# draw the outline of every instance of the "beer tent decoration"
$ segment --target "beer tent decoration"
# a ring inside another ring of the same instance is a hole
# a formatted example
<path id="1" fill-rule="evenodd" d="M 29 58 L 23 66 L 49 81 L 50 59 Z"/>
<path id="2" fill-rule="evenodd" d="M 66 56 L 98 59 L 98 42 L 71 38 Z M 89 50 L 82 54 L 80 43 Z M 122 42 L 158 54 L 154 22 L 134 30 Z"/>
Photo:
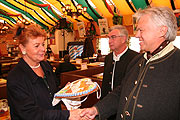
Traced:
<path id="1" fill-rule="evenodd" d="M 77 24 L 77 22 L 82 22 L 86 23 L 94 21 L 98 24 L 98 19 L 104 19 L 104 18 L 108 20 L 108 25 L 111 26 L 113 25 L 113 16 L 117 15 L 122 16 L 123 21 L 126 21 L 128 17 L 126 16 L 132 16 L 139 8 L 143 9 L 149 6 L 166 6 L 172 9 L 173 10 L 179 10 L 180 12 L 180 0 L 1 0 L 0 3 L 0 19 L 6 21 L 10 26 L 14 26 L 17 22 L 19 20 L 21 20 L 25 18 L 27 20 L 31 20 L 36 23 L 42 26 L 42 28 L 46 29 L 47 30 L 55 26 L 60 19 L 65 18 L 70 22 L 74 24 Z M 65 6 L 66 4 L 70 4 L 73 10 L 77 10 L 77 4 L 81 4 L 83 8 L 84 7 L 87 7 L 87 12 L 80 15 L 77 19 L 73 19 L 69 16 L 63 14 L 61 7 Z"/>

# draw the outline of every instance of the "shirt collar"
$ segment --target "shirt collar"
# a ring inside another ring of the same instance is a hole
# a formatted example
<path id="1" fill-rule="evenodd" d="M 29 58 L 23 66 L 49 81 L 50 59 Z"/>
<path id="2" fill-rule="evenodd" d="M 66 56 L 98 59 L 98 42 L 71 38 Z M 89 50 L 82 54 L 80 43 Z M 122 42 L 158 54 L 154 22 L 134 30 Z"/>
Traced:
<path id="1" fill-rule="evenodd" d="M 121 53 L 116 56 L 114 52 L 113 53 L 113 60 L 115 61 L 119 61 L 121 56 L 128 50 L 128 47 L 126 47 L 126 49 Z"/>
<path id="2" fill-rule="evenodd" d="M 159 52 L 167 46 L 170 42 L 169 40 L 165 40 L 165 41 L 161 43 L 159 47 L 151 53 L 149 52 L 147 52 L 147 59 L 149 59 L 154 55 Z"/>
<path id="3" fill-rule="evenodd" d="M 147 63 L 151 61 L 153 61 L 162 57 L 171 51 L 175 48 L 172 42 L 170 42 L 166 47 L 154 55 L 148 60 L 147 57 L 147 51 L 144 55 L 144 57 L 147 61 Z"/>

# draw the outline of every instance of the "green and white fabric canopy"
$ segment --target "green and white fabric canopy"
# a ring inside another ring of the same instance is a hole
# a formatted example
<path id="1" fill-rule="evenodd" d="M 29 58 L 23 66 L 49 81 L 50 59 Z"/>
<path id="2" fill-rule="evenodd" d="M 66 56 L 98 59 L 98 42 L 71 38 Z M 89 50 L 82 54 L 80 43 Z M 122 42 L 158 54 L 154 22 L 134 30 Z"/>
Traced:
<path id="1" fill-rule="evenodd" d="M 92 21 L 98 22 L 98 19 L 105 18 L 107 18 L 109 23 L 112 24 L 112 19 L 114 15 L 126 16 L 134 14 L 139 8 L 143 9 L 147 7 L 148 6 L 166 6 L 172 9 L 173 10 L 179 10 L 180 8 L 180 0 L 1 0 L 0 3 L 0 19 L 6 21 L 10 26 L 14 26 L 17 22 L 19 20 L 25 19 L 34 21 L 36 23 L 40 25 L 45 29 L 49 29 L 56 25 L 59 19 L 66 18 L 68 21 L 73 23 L 81 21 L 88 22 L 94 20 Z M 79 19 L 73 19 L 69 16 L 65 15 L 63 15 L 62 9 L 60 8 L 67 4 L 70 4 L 72 9 L 72 10 L 76 10 L 76 5 L 81 3 L 82 7 L 88 7 L 87 12 L 82 15 L 77 18 Z"/>

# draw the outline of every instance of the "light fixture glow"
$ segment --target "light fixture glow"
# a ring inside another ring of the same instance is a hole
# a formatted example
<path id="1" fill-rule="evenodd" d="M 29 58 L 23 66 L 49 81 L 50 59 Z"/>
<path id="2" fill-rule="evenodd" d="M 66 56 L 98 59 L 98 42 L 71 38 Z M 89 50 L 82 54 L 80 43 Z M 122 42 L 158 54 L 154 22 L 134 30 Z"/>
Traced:
<path id="1" fill-rule="evenodd" d="M 80 4 L 77 5 L 77 11 L 71 9 L 71 5 L 69 4 L 64 5 L 66 6 L 61 7 L 63 13 L 67 15 L 72 17 L 73 19 L 77 19 L 78 17 L 78 16 L 82 15 L 82 14 L 87 12 L 87 7 L 82 7 L 82 5 Z"/>

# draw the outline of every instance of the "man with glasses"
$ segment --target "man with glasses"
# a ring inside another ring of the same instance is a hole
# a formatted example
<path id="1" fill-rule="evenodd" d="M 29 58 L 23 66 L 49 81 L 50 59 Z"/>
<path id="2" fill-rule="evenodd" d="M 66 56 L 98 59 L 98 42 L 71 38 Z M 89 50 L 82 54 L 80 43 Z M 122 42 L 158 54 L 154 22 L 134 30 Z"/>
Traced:
<path id="1" fill-rule="evenodd" d="M 108 35 L 109 41 L 109 46 L 112 52 L 108 55 L 105 58 L 105 62 L 103 78 L 102 85 L 102 95 L 101 99 L 103 98 L 115 88 L 119 85 L 121 85 L 121 82 L 124 76 L 125 76 L 126 70 L 127 67 L 130 62 L 138 53 L 129 49 L 127 45 L 128 39 L 128 33 L 127 28 L 121 25 L 115 25 L 110 28 L 110 31 Z M 115 119 L 115 115 L 114 115 L 109 118 L 111 120 Z"/>

